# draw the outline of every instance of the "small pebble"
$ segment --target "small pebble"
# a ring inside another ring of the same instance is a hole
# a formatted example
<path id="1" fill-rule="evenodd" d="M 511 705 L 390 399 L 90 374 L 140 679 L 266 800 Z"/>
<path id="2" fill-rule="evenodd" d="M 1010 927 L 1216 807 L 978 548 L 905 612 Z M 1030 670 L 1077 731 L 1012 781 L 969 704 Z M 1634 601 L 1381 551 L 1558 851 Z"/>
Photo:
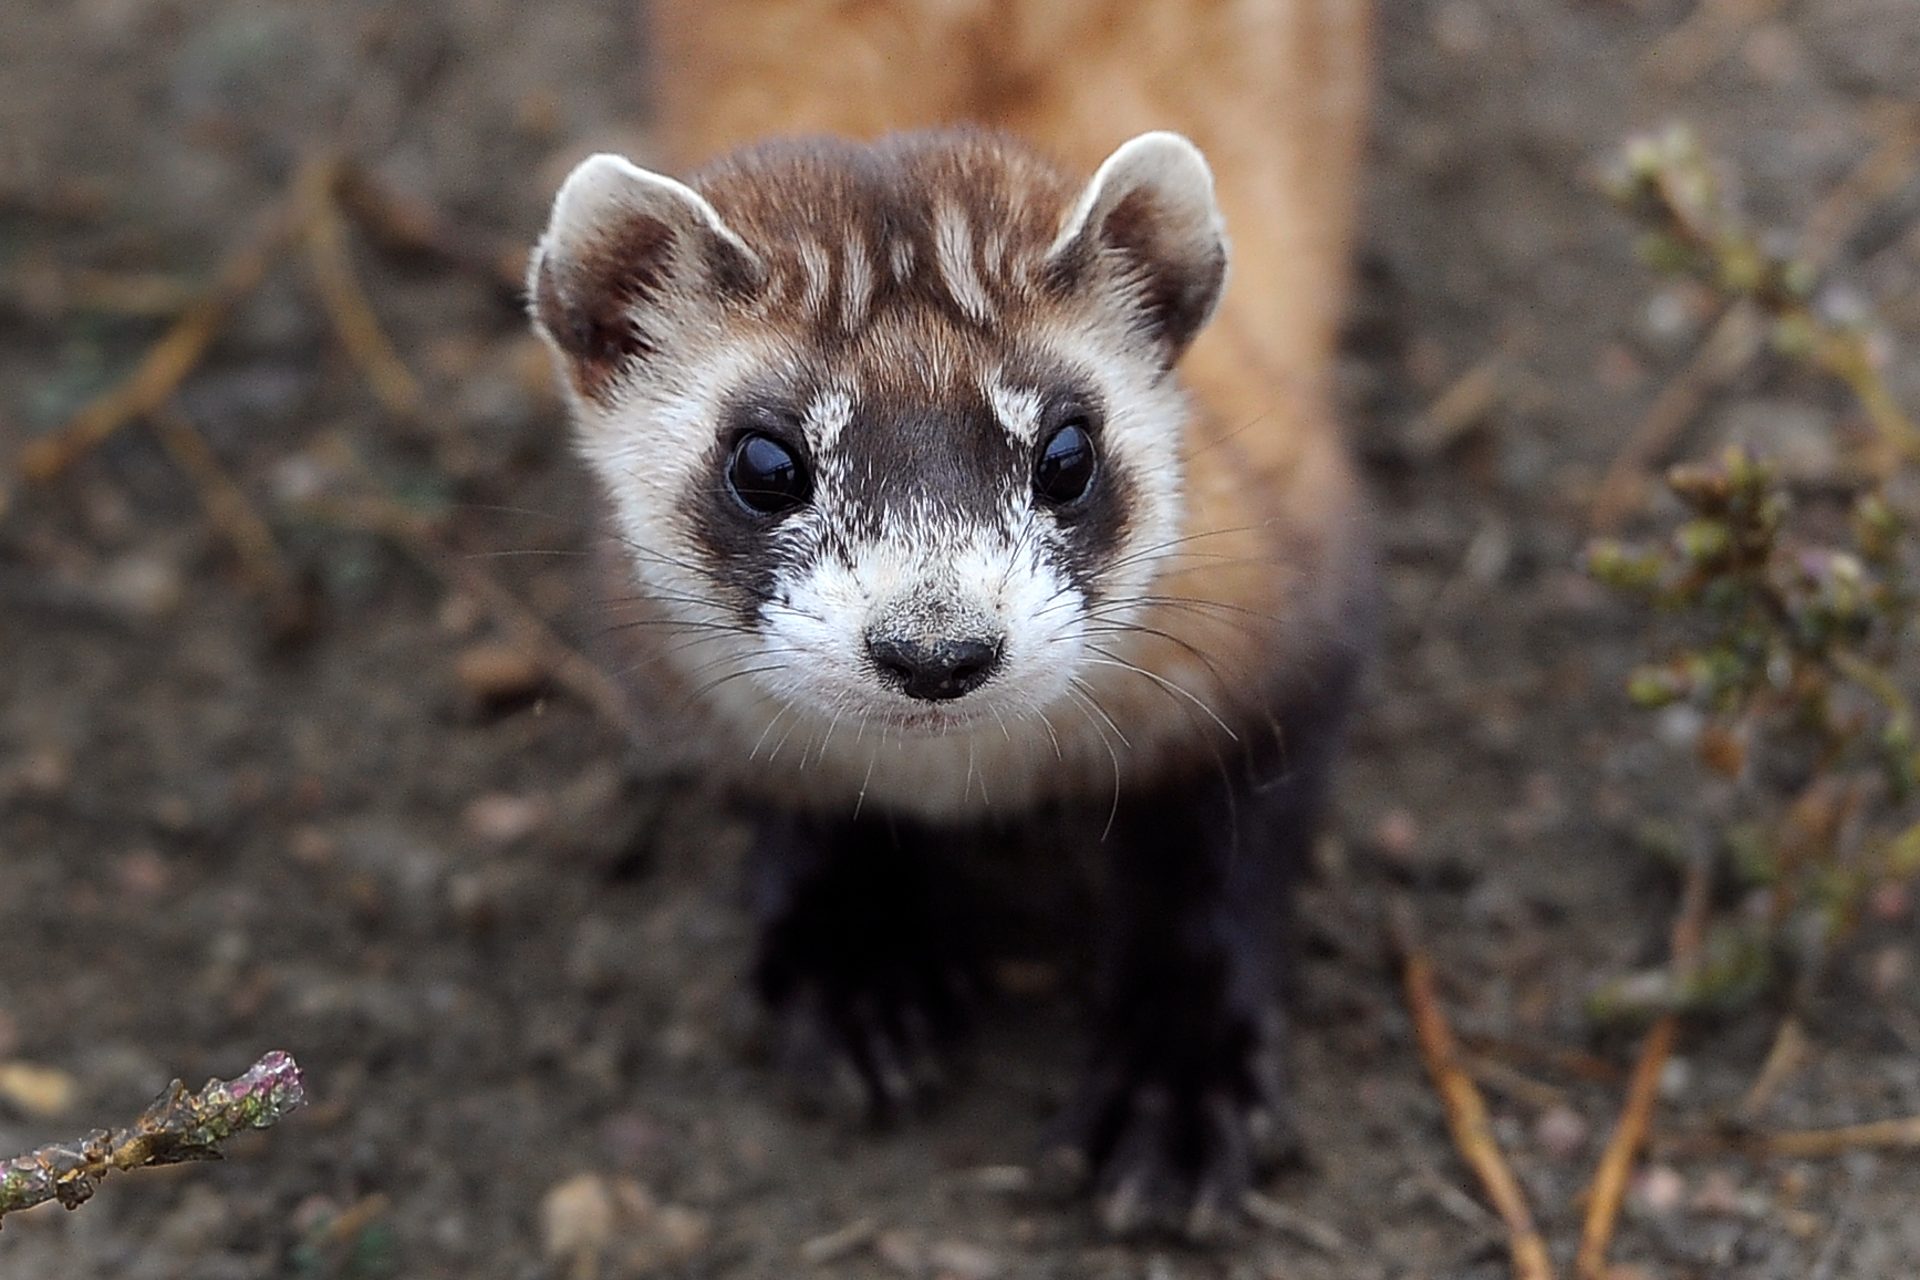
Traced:
<path id="1" fill-rule="evenodd" d="M 1878 998 L 1887 999 L 1908 991 L 1913 966 L 1910 952 L 1903 946 L 1890 944 L 1877 949 L 1869 963 L 1869 985 Z"/>
<path id="2" fill-rule="evenodd" d="M 1570 1107 L 1562 1105 L 1549 1108 L 1540 1115 L 1533 1127 L 1535 1142 L 1554 1160 L 1566 1161 L 1577 1157 L 1584 1149 L 1590 1136 L 1590 1127 L 1584 1117 Z"/>
<path id="3" fill-rule="evenodd" d="M 465 828 L 477 838 L 493 845 L 508 845 L 529 837 L 545 824 L 549 815 L 549 806 L 543 797 L 494 792 L 481 795 L 467 805 L 463 817 Z"/>
<path id="4" fill-rule="evenodd" d="M 481 644 L 464 649 L 455 660 L 455 675 L 465 693 L 483 706 L 492 706 L 529 697 L 538 692 L 548 681 L 548 672 L 539 661 L 519 648 L 502 644 Z"/>
<path id="5" fill-rule="evenodd" d="M 1913 912 L 1912 888 L 1908 883 L 1895 880 L 1886 880 L 1874 886 L 1868 900 L 1869 911 L 1876 919 L 1890 923 L 1898 923 L 1907 919 Z"/>
<path id="6" fill-rule="evenodd" d="M 1659 1093 L 1662 1099 L 1669 1102 L 1682 1100 L 1692 1086 L 1694 1074 L 1691 1062 L 1684 1057 L 1674 1056 L 1663 1065 L 1659 1080 Z"/>
<path id="7" fill-rule="evenodd" d="M 606 1179 L 594 1174 L 582 1174 L 560 1183 L 547 1192 L 541 1203 L 540 1218 L 543 1248 L 547 1258 L 585 1270 L 605 1254 L 614 1234 L 615 1204 L 612 1190 Z"/>
<path id="8" fill-rule="evenodd" d="M 1742 1199 L 1738 1185 L 1732 1176 L 1724 1170 L 1713 1170 L 1707 1174 L 1689 1201 L 1689 1208 L 1696 1212 L 1725 1216 L 1737 1216 L 1743 1208 Z"/>
<path id="9" fill-rule="evenodd" d="M 1634 1178 L 1630 1196 L 1635 1205 L 1646 1213 L 1657 1216 L 1670 1215 L 1682 1206 L 1687 1197 L 1687 1186 L 1683 1177 L 1672 1167 L 1664 1165 L 1651 1165 Z"/>
<path id="10" fill-rule="evenodd" d="M 58 1119 L 73 1110 L 79 1092 L 77 1083 L 72 1076 L 56 1068 L 15 1061 L 0 1063 L 0 1100 L 28 1118 L 37 1119 Z"/>
<path id="11" fill-rule="evenodd" d="M 874 1252 L 885 1264 L 906 1275 L 917 1276 L 923 1272 L 925 1265 L 925 1244 L 919 1233 L 904 1229 L 894 1229 L 879 1233 L 874 1242 Z"/>
<path id="12" fill-rule="evenodd" d="M 874 1240 L 879 1225 L 871 1218 L 859 1218 L 837 1229 L 804 1242 L 800 1248 L 801 1260 L 809 1265 L 818 1267 L 842 1260 L 863 1249 Z"/>
<path id="13" fill-rule="evenodd" d="M 1002 1265 L 994 1254 L 980 1246 L 961 1241 L 948 1240 L 936 1243 L 929 1248 L 927 1257 L 935 1275 L 943 1280 L 991 1280 L 1002 1273 Z"/>
<path id="14" fill-rule="evenodd" d="M 479 604 L 472 596 L 462 592 L 451 592 L 443 599 L 437 614 L 437 621 L 442 630 L 453 636 L 463 638 L 472 634 L 481 624 L 484 619 L 484 613 Z"/>
<path id="15" fill-rule="evenodd" d="M 331 862 L 337 851 L 335 841 L 318 827 L 302 826 L 292 832 L 288 841 L 288 853 L 295 862 L 307 867 L 321 867 Z"/>
<path id="16" fill-rule="evenodd" d="M 131 553 L 111 560 L 99 576 L 100 589 L 105 602 L 131 619 L 147 621 L 162 618 L 177 609 L 184 595 L 183 581 L 178 567 L 169 560 L 147 553 Z"/>
<path id="17" fill-rule="evenodd" d="M 1404 863 L 1411 861 L 1419 844 L 1420 830 L 1416 819 L 1406 809 L 1394 808 L 1384 814 L 1376 824 L 1373 833 L 1374 844 L 1382 854 L 1395 862 Z"/>
<path id="18" fill-rule="evenodd" d="M 71 754 L 60 749 L 48 747 L 33 751 L 24 762 L 17 773 L 18 784 L 26 794 L 43 797 L 52 797 L 64 793 L 70 785 L 73 768 Z"/>
<path id="19" fill-rule="evenodd" d="M 712 1241 L 713 1229 L 710 1216 L 684 1205 L 664 1204 L 643 1216 L 634 1226 L 639 1241 L 626 1254 L 628 1268 L 639 1274 L 652 1274 L 666 1269 L 679 1267 L 707 1251 Z"/>
<path id="20" fill-rule="evenodd" d="M 172 880 L 170 867 L 157 851 L 146 847 L 133 850 L 122 856 L 116 869 L 117 879 L 123 892 L 132 898 L 149 899 L 158 897 L 166 891 Z"/>

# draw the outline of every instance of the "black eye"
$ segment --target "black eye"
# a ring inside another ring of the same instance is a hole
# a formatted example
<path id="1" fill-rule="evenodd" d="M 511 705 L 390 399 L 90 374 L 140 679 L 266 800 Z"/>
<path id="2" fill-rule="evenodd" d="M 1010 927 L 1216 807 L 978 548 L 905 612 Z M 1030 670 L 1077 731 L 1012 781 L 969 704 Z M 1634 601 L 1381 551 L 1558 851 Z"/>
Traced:
<path id="1" fill-rule="evenodd" d="M 1089 490 L 1096 474 L 1097 460 L 1092 437 L 1083 418 L 1074 418 L 1054 430 L 1042 446 L 1034 471 L 1033 483 L 1036 493 L 1045 501 L 1059 505 L 1070 504 L 1082 498 Z"/>
<path id="2" fill-rule="evenodd" d="M 766 515 L 781 514 L 806 503 L 811 493 L 810 479 L 799 457 L 784 444 L 767 435 L 749 434 L 741 438 L 730 455 L 726 472 L 727 481 L 735 496 L 752 511 Z"/>

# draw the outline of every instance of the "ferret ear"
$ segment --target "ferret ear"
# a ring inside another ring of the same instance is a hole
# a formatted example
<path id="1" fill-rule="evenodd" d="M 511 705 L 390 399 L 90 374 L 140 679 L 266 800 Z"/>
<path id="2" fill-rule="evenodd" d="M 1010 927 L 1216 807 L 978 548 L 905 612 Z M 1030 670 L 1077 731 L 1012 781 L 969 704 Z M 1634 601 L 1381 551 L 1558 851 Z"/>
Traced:
<path id="1" fill-rule="evenodd" d="M 764 273 L 760 259 L 700 194 L 676 180 L 641 169 L 617 155 L 597 154 L 579 164 L 562 185 L 529 267 L 529 291 L 534 325 L 570 363 L 578 386 L 589 395 L 603 389 L 626 364 L 655 355 L 689 316 L 704 313 L 720 299 L 747 296 L 760 286 Z"/>
<path id="2" fill-rule="evenodd" d="M 1223 221 L 1215 198 L 1211 172 L 1202 154 L 1189 140 L 1172 132 L 1146 132 L 1123 144 L 1103 162 L 1067 216 L 1047 258 L 1050 266 L 1071 287 L 1085 287 L 1089 281 L 1117 281 L 1137 310 L 1139 325 L 1164 347 L 1169 364 L 1180 355 L 1210 317 L 1223 289 L 1227 258 Z"/>

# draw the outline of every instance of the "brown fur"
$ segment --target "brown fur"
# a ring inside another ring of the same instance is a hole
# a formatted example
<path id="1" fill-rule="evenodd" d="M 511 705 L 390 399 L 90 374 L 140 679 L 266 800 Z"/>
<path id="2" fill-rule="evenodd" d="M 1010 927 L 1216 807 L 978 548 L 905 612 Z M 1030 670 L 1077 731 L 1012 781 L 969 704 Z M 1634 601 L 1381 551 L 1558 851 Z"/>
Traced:
<path id="1" fill-rule="evenodd" d="M 682 171 L 750 141 L 781 134 L 832 134 L 867 139 L 904 129 L 968 121 L 1004 128 L 1050 151 L 1082 179 L 1124 138 L 1158 127 L 1186 133 L 1211 161 L 1233 251 L 1222 305 L 1179 365 L 1196 401 L 1185 496 L 1188 557 L 1171 564 L 1154 590 L 1181 600 L 1156 608 L 1129 653 L 1134 662 L 1177 677 L 1212 703 L 1240 710 L 1316 678 L 1326 648 L 1346 642 L 1360 556 L 1357 488 L 1329 399 L 1366 92 L 1370 8 L 1364 0 L 929 0 L 885 5 L 856 0 L 660 0 L 654 5 L 660 111 L 669 166 Z M 1102 680 L 1104 705 L 1136 744 L 1127 764 L 1149 774 L 1194 755 L 1192 743 L 1152 742 L 1170 721 L 1166 691 L 1140 679 Z M 731 221 L 751 223 L 753 199 L 729 196 L 724 170 L 700 186 Z M 1022 217 L 1056 217 L 1066 195 L 1054 179 L 1035 176 L 1036 207 Z"/>

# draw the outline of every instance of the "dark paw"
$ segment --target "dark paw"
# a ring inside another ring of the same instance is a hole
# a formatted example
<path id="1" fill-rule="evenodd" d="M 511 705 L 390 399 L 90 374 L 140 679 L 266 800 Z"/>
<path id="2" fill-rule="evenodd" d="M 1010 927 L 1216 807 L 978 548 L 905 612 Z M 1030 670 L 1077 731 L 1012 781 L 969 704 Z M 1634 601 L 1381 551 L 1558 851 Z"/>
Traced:
<path id="1" fill-rule="evenodd" d="M 802 1105 L 814 1109 L 859 1115 L 882 1123 L 926 1107 L 945 1086 L 971 1019 L 973 985 L 963 969 L 922 957 L 861 957 L 844 955 L 808 974 L 794 971 L 791 957 L 779 964 L 762 963 L 761 993 L 768 1013 L 772 1056 Z M 769 967 L 783 972 L 779 980 L 767 981 Z"/>
<path id="2" fill-rule="evenodd" d="M 1049 1183 L 1062 1190 L 1092 1191 L 1102 1226 L 1117 1236 L 1166 1231 L 1202 1241 L 1215 1238 L 1240 1214 L 1245 1195 L 1257 1178 L 1299 1158 L 1300 1147 L 1286 1092 L 1279 1017 L 1274 1015 L 1208 1062 L 1152 1044 L 1150 1033 L 1110 1045 L 1070 1105 L 1051 1127 L 1042 1162 Z"/>

